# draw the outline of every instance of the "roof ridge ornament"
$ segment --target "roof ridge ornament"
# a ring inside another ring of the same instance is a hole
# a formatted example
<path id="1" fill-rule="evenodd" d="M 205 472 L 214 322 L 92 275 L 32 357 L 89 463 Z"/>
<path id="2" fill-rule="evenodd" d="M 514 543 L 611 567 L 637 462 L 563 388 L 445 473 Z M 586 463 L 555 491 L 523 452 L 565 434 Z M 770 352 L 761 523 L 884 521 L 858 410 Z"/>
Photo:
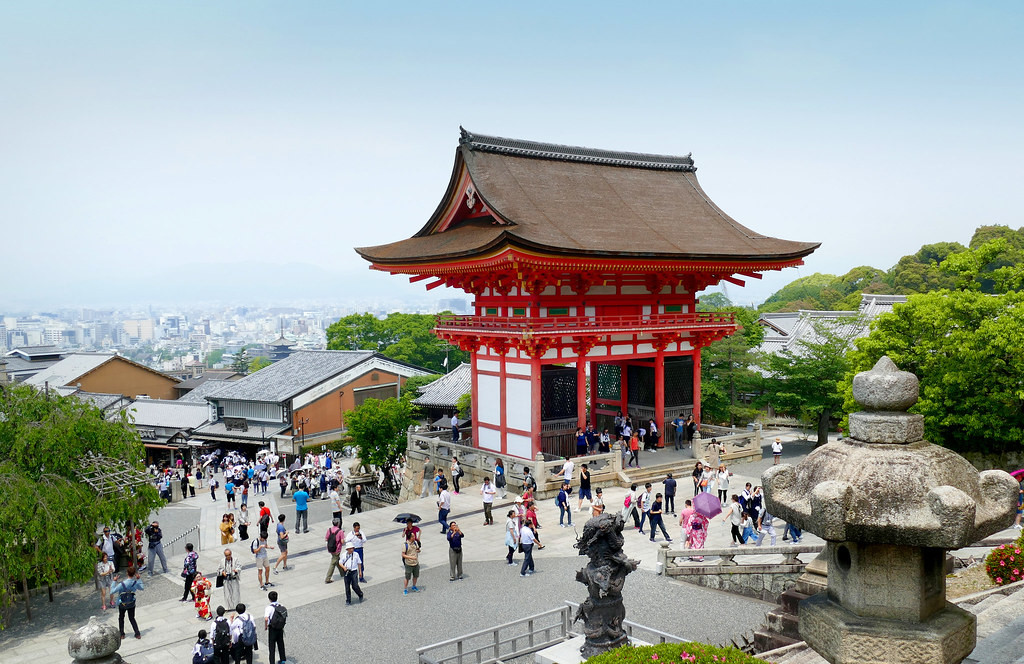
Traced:
<path id="1" fill-rule="evenodd" d="M 478 151 L 530 158 L 587 163 L 612 166 L 686 172 L 696 172 L 692 152 L 681 156 L 608 150 L 476 134 L 471 133 L 460 126 L 460 145 L 474 151 Z"/>

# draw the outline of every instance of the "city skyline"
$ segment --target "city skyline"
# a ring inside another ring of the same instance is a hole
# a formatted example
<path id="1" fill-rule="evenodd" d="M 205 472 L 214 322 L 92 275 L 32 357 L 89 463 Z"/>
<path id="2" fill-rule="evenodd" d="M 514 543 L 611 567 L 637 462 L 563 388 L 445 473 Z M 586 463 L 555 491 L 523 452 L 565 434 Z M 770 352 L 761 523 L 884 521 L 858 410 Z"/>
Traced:
<path id="1" fill-rule="evenodd" d="M 0 142 L 8 159 L 0 167 L 0 211 L 9 248 L 0 309 L 137 304 L 375 300 L 425 303 L 445 296 L 368 269 L 351 248 L 401 240 L 421 228 L 445 191 L 460 125 L 477 132 L 590 147 L 694 155 L 702 186 L 726 212 L 758 233 L 823 244 L 803 265 L 726 292 L 738 304 L 759 302 L 791 280 L 817 272 L 841 274 L 860 264 L 885 269 L 926 242 L 966 242 L 979 224 L 1021 225 L 1018 153 L 1023 146 L 1020 30 L 1024 13 L 1015 3 L 913 3 L 829 6 L 807 3 L 768 7 L 752 3 L 710 8 L 661 3 L 638 10 L 610 3 L 496 6 L 395 3 L 385 7 L 326 2 L 287 7 L 269 3 L 138 5 L 8 4 L 0 8 L 7 34 L 0 46 L 0 76 L 8 101 L 0 107 Z"/>

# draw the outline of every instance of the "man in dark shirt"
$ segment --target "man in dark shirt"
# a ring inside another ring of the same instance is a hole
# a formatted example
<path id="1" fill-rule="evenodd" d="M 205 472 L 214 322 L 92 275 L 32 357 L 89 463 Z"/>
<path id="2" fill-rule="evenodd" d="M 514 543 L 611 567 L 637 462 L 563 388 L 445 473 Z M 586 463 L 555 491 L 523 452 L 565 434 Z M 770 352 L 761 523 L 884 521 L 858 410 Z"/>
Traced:
<path id="1" fill-rule="evenodd" d="M 593 506 L 593 500 L 591 492 L 591 479 L 589 470 L 587 464 L 582 464 L 580 474 L 580 486 L 578 492 L 578 498 L 577 511 L 583 511 L 582 502 L 584 498 L 590 502 Z"/>
<path id="2" fill-rule="evenodd" d="M 464 535 L 456 522 L 450 522 L 447 537 L 450 547 L 449 552 L 450 574 L 450 581 L 463 580 L 463 570 L 462 565 L 463 557 L 462 542 Z"/>
<path id="3" fill-rule="evenodd" d="M 675 514 L 674 505 L 674 499 L 676 492 L 677 481 L 673 477 L 672 473 L 668 472 L 666 478 L 663 482 L 665 489 L 665 511 L 668 513 Z"/>
<path id="4" fill-rule="evenodd" d="M 656 528 L 659 526 L 667 542 L 673 541 L 665 528 L 663 518 L 663 505 L 662 494 L 658 493 L 653 502 L 649 514 L 650 521 L 649 525 L 650 531 L 650 541 L 654 543 L 656 534 Z"/>
<path id="5" fill-rule="evenodd" d="M 158 521 L 153 521 L 144 531 L 148 539 L 148 563 L 147 565 L 149 577 L 154 575 L 154 568 L 155 558 L 159 557 L 164 573 L 168 573 L 167 561 L 163 550 L 162 541 L 163 533 L 159 526 Z"/>

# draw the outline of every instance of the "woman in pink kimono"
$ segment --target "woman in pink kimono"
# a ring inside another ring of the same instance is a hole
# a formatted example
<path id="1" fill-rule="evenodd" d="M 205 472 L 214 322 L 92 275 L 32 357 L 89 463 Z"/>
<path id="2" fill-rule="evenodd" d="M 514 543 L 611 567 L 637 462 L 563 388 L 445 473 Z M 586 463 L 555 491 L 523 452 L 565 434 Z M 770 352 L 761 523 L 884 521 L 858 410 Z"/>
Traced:
<path id="1" fill-rule="evenodd" d="M 703 549 L 707 535 L 707 531 L 709 523 L 708 518 L 701 514 L 694 512 L 690 517 L 687 526 L 687 530 L 689 534 L 689 549 Z M 703 556 L 691 558 L 692 560 L 699 561 L 704 561 Z"/>

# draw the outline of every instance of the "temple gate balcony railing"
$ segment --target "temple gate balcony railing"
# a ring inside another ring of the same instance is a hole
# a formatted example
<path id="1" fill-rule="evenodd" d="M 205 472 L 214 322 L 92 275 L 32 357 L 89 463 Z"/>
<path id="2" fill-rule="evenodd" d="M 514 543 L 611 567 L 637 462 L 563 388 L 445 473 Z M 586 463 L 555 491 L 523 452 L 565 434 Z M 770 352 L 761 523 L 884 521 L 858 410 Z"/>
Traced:
<path id="1" fill-rule="evenodd" d="M 699 312 L 693 313 L 534 317 L 466 316 L 438 315 L 435 331 L 439 336 L 448 337 L 480 335 L 526 338 L 606 335 L 617 334 L 658 333 L 686 331 L 716 331 L 730 333 L 737 329 L 734 314 L 729 312 Z"/>

